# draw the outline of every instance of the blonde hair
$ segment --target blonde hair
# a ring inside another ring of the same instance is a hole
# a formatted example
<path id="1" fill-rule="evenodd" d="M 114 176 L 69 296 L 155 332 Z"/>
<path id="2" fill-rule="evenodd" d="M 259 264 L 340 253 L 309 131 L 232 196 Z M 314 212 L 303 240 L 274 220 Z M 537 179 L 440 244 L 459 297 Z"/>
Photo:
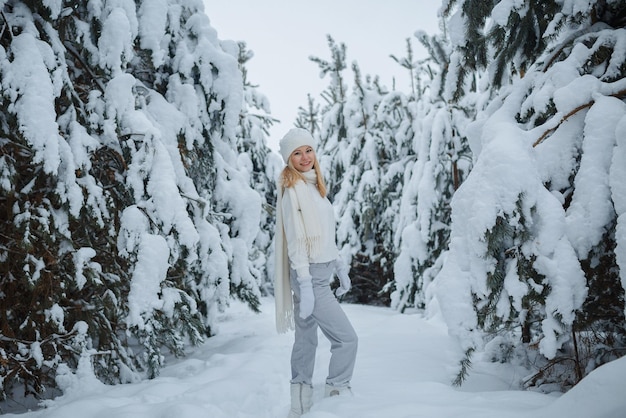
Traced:
<path id="1" fill-rule="evenodd" d="M 305 181 L 305 179 L 301 172 L 293 166 L 290 155 L 287 166 L 283 170 L 279 178 L 282 189 L 292 187 L 300 180 Z M 315 170 L 317 177 L 317 181 L 316 186 L 321 196 L 326 198 L 327 190 L 325 182 L 315 153 L 313 168 Z"/>

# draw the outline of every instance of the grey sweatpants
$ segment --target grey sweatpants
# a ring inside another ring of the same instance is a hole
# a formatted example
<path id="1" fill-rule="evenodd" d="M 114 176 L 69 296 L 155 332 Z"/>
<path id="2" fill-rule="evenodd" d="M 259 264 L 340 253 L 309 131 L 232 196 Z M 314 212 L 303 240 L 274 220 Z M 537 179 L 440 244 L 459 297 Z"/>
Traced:
<path id="1" fill-rule="evenodd" d="M 310 264 L 315 301 L 313 314 L 305 319 L 299 317 L 300 296 L 300 290 L 294 269 L 290 270 L 290 280 L 294 295 L 295 333 L 295 339 L 291 357 L 292 383 L 302 383 L 311 384 L 318 341 L 318 327 L 331 343 L 331 356 L 326 383 L 335 386 L 343 386 L 348 385 L 352 377 L 355 363 L 358 343 L 358 338 L 351 324 L 330 288 L 330 280 L 334 270 L 334 262 Z"/>

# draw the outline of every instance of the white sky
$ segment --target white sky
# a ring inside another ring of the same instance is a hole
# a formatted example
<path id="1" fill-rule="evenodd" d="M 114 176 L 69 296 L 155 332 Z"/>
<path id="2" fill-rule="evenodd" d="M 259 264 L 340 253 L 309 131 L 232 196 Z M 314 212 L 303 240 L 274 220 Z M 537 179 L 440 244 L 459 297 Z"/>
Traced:
<path id="1" fill-rule="evenodd" d="M 295 120 L 298 106 L 305 106 L 307 93 L 318 99 L 320 93 L 328 83 L 328 79 L 320 79 L 317 65 L 308 59 L 312 56 L 328 59 L 330 55 L 326 35 L 330 34 L 337 43 L 344 43 L 347 48 L 348 65 L 357 60 L 363 75 L 380 75 L 381 83 L 391 88 L 395 76 L 397 89 L 409 92 L 409 82 L 407 72 L 388 56 L 404 57 L 406 53 L 406 39 L 411 37 L 415 53 L 424 56 L 424 51 L 413 35 L 416 30 L 423 30 L 430 34 L 439 33 L 439 22 L 437 15 L 442 1 L 427 0 L 203 0 L 207 14 L 220 39 L 225 40 L 245 41 L 248 48 L 256 54 L 248 63 L 248 77 L 250 82 L 259 86 L 259 90 L 269 98 L 273 116 L 282 122 L 274 126 L 268 139 L 269 146 L 275 150 L 280 138 L 292 125 Z M 350 81 L 353 72 L 349 68 L 346 73 Z"/>

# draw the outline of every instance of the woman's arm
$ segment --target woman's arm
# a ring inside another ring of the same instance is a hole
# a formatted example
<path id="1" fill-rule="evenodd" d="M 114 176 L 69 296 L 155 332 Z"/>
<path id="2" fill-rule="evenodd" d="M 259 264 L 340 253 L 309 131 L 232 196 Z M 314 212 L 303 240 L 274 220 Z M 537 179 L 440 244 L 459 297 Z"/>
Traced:
<path id="1" fill-rule="evenodd" d="M 309 259 L 308 255 L 297 242 L 295 230 L 295 222 L 302 222 L 299 216 L 293 216 L 297 211 L 293 210 L 292 206 L 298 204 L 290 199 L 290 193 L 284 193 L 282 201 L 283 222 L 287 244 L 287 249 L 291 268 L 295 270 L 299 278 L 310 277 L 309 264 Z"/>

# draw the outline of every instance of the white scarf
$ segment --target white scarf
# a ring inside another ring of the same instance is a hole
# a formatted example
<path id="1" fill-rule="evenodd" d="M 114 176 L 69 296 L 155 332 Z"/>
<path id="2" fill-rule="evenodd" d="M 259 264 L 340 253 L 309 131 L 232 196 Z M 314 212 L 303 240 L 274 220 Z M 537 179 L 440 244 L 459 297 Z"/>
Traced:
<path id="1" fill-rule="evenodd" d="M 282 210 L 282 196 L 284 192 L 289 193 L 290 200 L 293 201 L 291 218 L 295 220 L 295 231 L 299 251 L 306 251 L 310 258 L 317 256 L 321 249 L 321 224 L 311 192 L 311 188 L 299 180 L 293 187 L 283 189 L 281 184 L 278 189 L 276 209 L 277 213 L 275 237 L 275 282 L 274 289 L 276 312 L 276 325 L 278 333 L 283 333 L 294 328 L 293 307 L 291 288 L 289 278 L 289 264 L 286 239 L 284 229 Z M 317 176 L 314 170 L 302 173 L 307 183 L 317 185 Z"/>

